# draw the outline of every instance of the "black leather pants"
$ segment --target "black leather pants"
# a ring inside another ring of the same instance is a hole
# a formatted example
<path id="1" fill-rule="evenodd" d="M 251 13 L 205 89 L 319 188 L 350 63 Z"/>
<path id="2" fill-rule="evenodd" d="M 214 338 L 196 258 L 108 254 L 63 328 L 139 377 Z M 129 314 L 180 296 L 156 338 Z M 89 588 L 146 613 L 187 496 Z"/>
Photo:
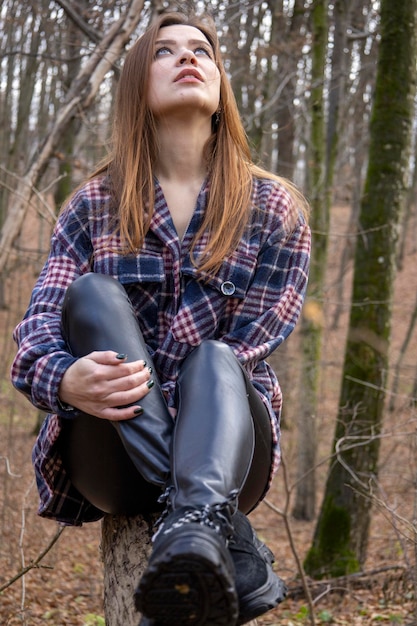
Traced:
<path id="1" fill-rule="evenodd" d="M 63 334 L 73 355 L 81 357 L 95 350 L 111 350 L 128 354 L 128 360 L 144 359 L 153 369 L 154 388 L 139 402 L 145 413 L 128 420 L 113 423 L 84 413 L 65 420 L 60 443 L 64 463 L 74 485 L 94 505 L 107 513 L 132 514 L 158 510 L 157 498 L 165 486 L 173 483 L 179 505 L 186 499 L 227 497 L 229 489 L 239 488 L 239 509 L 246 513 L 253 509 L 262 497 L 267 485 L 272 454 L 271 426 L 267 411 L 242 367 L 226 344 L 213 340 L 204 342 L 184 361 L 178 380 L 178 413 L 175 424 L 168 410 L 155 369 L 144 342 L 134 311 L 123 287 L 111 277 L 92 273 L 78 278 L 68 289 L 62 312 Z M 191 479 L 185 490 L 181 486 L 188 475 Z M 193 487 L 204 484 L 203 490 Z"/>

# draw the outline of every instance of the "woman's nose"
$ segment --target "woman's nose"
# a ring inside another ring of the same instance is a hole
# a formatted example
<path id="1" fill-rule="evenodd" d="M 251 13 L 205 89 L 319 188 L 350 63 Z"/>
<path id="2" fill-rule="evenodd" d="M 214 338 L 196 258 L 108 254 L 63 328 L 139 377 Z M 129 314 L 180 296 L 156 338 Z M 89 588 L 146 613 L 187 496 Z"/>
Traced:
<path id="1" fill-rule="evenodd" d="M 179 60 L 179 62 L 181 65 L 185 63 L 197 64 L 197 60 L 195 55 L 194 54 L 191 50 L 184 50 L 181 54 Z"/>

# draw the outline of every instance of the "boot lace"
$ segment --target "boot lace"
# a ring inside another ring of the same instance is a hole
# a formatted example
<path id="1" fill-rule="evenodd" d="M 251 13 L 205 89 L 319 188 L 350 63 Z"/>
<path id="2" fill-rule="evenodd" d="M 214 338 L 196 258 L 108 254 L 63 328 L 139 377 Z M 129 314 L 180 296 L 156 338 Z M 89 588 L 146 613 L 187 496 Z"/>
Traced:
<path id="1" fill-rule="evenodd" d="M 162 534 L 166 535 L 183 526 L 190 523 L 196 523 L 210 528 L 225 538 L 227 542 L 232 538 L 234 530 L 231 520 L 231 518 L 237 509 L 237 502 L 238 490 L 233 490 L 229 495 L 225 501 L 212 505 L 205 505 L 185 510 L 183 514 L 170 523 L 167 519 L 169 515 L 173 512 L 169 504 L 155 524 L 157 530 L 153 536 L 152 541 Z M 163 503 L 168 501 L 171 488 L 168 488 L 158 501 Z"/>

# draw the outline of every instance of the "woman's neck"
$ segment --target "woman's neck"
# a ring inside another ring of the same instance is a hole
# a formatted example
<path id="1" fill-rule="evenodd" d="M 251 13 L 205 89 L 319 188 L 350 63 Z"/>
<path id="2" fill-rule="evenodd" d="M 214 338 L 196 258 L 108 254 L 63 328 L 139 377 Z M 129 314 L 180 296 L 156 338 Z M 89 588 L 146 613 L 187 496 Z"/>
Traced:
<path id="1" fill-rule="evenodd" d="M 155 173 L 160 181 L 176 182 L 185 181 L 193 181 L 202 183 L 207 173 L 207 165 L 204 156 L 204 147 L 212 132 L 206 128 L 197 128 L 191 124 L 174 124 L 170 126 L 162 126 L 158 131 L 159 154 Z"/>

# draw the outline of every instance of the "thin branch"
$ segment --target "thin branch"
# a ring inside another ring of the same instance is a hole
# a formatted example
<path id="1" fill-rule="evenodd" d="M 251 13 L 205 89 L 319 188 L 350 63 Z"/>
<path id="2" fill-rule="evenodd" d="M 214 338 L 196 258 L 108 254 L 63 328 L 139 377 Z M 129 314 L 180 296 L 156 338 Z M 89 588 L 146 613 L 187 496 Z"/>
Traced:
<path id="1" fill-rule="evenodd" d="M 55 223 L 57 217 L 49 205 L 44 199 L 43 195 L 48 188 L 59 181 L 61 179 L 65 177 L 64 173 L 51 182 L 49 186 L 42 192 L 32 185 L 31 189 L 31 194 L 36 196 L 40 201 L 42 205 L 46 210 L 46 216 L 35 206 L 33 207 L 40 216 L 45 219 L 52 218 L 52 223 Z M 25 185 L 27 181 L 16 173 L 12 172 L 2 165 L 0 163 L 0 169 L 10 176 L 18 180 L 21 185 Z M 0 185 L 18 197 L 25 199 L 27 197 L 17 189 L 14 188 L 3 181 L 0 181 Z M 32 203 L 32 197 L 29 201 L 29 207 Z"/>
<path id="2" fill-rule="evenodd" d="M 101 37 L 100 33 L 99 33 L 88 24 L 67 0 L 55 0 L 56 3 L 62 8 L 69 18 L 80 30 L 96 44 L 100 41 Z"/>
<path id="3" fill-rule="evenodd" d="M 0 456 L 0 460 L 2 460 L 2 458 L 5 462 L 7 474 L 12 477 L 17 478 L 21 478 L 21 475 L 17 474 L 16 474 L 11 471 L 10 464 L 8 457 Z"/>
<path id="4" fill-rule="evenodd" d="M 377 575 L 392 572 L 398 572 L 402 575 L 408 575 L 410 571 L 407 567 L 400 565 L 390 565 L 367 571 L 358 572 L 330 579 L 315 580 L 311 579 L 308 582 L 309 587 L 317 589 L 324 587 L 324 591 L 319 591 L 319 595 L 314 599 L 314 605 L 324 596 L 332 592 L 339 590 L 348 590 L 353 583 L 358 587 L 368 585 L 370 580 L 372 581 Z M 305 590 L 302 583 L 298 585 L 292 586 L 289 595 L 295 597 Z"/>
<path id="5" fill-rule="evenodd" d="M 302 581 L 303 588 L 309 609 L 310 626 L 315 626 L 315 616 L 314 605 L 308 583 L 304 568 L 296 548 L 291 526 L 289 519 L 290 493 L 291 495 L 285 461 L 281 458 L 281 464 L 285 487 L 286 497 L 285 507 L 283 511 L 274 506 L 268 499 L 264 500 L 265 504 L 272 510 L 278 514 L 283 518 L 291 549 L 297 565 L 298 571 Z"/>
<path id="6" fill-rule="evenodd" d="M 40 565 L 41 562 L 53 547 L 58 540 L 65 529 L 65 526 L 59 527 L 54 536 L 44 550 L 39 554 L 37 558 L 24 568 L 8 581 L 0 587 L 0 593 L 12 585 L 17 581 L 23 576 L 33 569 L 40 568 L 49 568 L 49 566 Z"/>

